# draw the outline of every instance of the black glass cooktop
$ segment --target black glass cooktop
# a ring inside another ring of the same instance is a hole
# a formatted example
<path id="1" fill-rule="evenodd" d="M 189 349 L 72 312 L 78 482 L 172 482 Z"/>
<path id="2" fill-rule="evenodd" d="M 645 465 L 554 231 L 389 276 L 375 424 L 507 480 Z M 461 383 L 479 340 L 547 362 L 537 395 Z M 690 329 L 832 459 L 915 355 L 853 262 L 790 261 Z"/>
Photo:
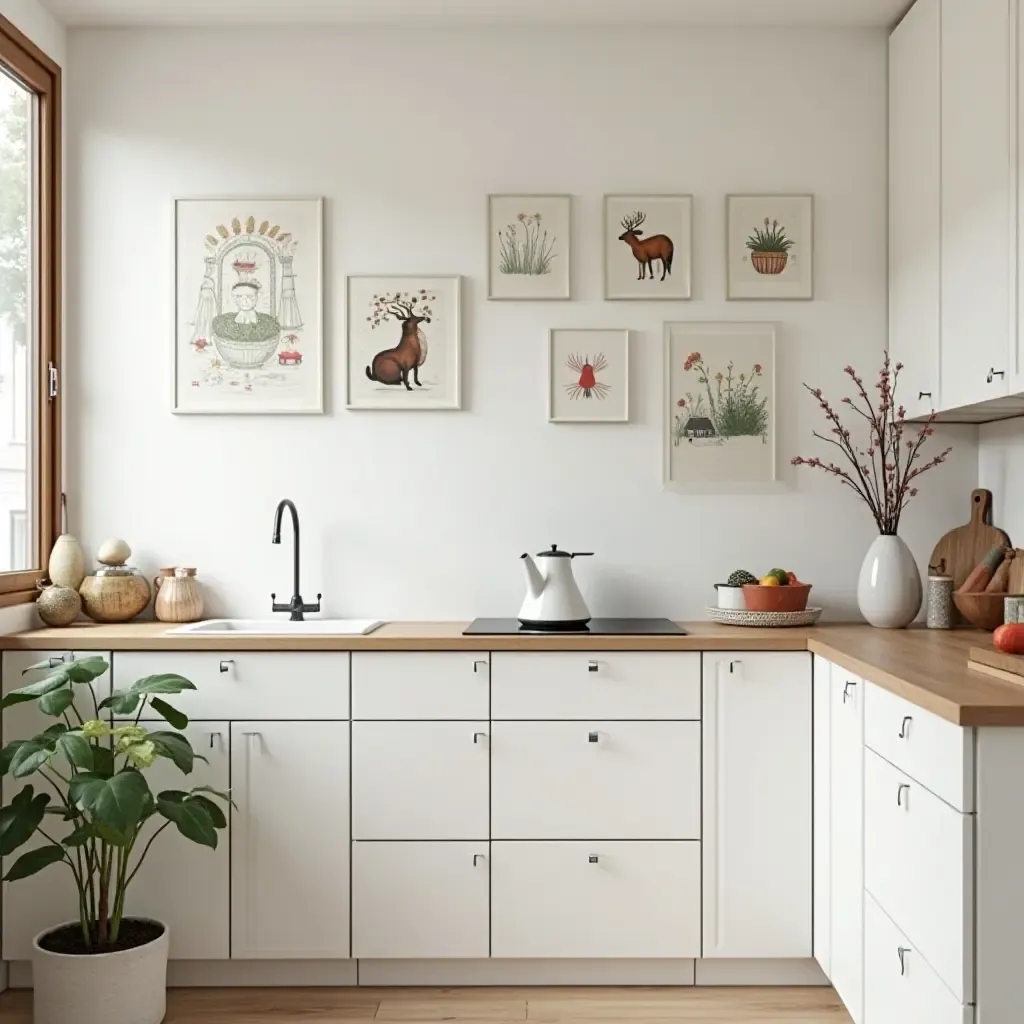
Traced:
<path id="1" fill-rule="evenodd" d="M 525 634 L 548 635 L 631 635 L 635 634 L 658 635 L 682 635 L 686 632 L 676 623 L 666 618 L 593 618 L 585 627 L 571 630 L 549 630 L 523 627 L 516 618 L 477 618 L 463 631 L 463 635 L 502 635 Z"/>

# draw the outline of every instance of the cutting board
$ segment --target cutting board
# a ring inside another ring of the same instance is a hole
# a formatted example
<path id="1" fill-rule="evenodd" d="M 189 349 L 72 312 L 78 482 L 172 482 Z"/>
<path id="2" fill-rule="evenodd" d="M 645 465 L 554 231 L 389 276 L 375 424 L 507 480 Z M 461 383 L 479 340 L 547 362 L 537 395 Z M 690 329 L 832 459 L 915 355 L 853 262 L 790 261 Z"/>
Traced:
<path id="1" fill-rule="evenodd" d="M 991 525 L 992 493 L 985 489 L 977 489 L 971 492 L 969 522 L 944 534 L 936 545 L 929 560 L 929 571 L 939 570 L 954 578 L 954 589 L 958 589 L 991 548 L 997 545 L 1011 546 L 1007 533 Z"/>
<path id="2" fill-rule="evenodd" d="M 989 648 L 971 647 L 969 653 L 968 668 L 972 671 L 979 672 L 1018 685 L 1024 685 L 1024 657 L 1017 655 L 1008 654 Z"/>

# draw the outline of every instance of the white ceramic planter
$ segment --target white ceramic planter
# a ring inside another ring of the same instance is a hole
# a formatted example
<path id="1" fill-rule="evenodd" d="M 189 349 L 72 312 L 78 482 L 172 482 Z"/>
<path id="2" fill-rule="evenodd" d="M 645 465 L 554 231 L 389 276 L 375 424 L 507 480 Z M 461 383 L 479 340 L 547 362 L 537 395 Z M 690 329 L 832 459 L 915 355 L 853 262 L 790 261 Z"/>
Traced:
<path id="1" fill-rule="evenodd" d="M 146 945 L 123 951 L 87 956 L 78 956 L 48 952 L 39 946 L 39 940 L 54 929 L 48 929 L 35 938 L 33 945 L 33 1024 L 161 1024 L 166 1014 L 166 980 L 170 930 L 164 925 L 163 935 Z"/>
<path id="2" fill-rule="evenodd" d="M 716 584 L 717 596 L 717 605 L 719 609 L 734 610 L 746 610 L 746 605 L 744 592 L 742 586 L 730 586 L 726 584 Z"/>
<path id="3" fill-rule="evenodd" d="M 898 536 L 880 535 L 872 543 L 863 562 L 859 577 L 857 595 L 860 612 L 871 625 L 882 628 L 901 628 L 911 624 L 921 607 L 923 593 L 920 573 L 913 556 L 903 541 Z"/>

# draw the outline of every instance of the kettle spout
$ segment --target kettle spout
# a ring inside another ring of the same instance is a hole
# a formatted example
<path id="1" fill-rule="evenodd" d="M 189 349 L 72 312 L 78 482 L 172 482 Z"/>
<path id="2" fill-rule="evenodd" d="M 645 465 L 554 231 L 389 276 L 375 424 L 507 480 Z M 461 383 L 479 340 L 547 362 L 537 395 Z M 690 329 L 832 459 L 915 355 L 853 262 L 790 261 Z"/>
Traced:
<path id="1" fill-rule="evenodd" d="M 524 567 L 527 582 L 528 594 L 531 599 L 535 599 L 540 596 L 544 588 L 546 582 L 539 570 L 533 558 L 525 552 L 521 557 Z"/>

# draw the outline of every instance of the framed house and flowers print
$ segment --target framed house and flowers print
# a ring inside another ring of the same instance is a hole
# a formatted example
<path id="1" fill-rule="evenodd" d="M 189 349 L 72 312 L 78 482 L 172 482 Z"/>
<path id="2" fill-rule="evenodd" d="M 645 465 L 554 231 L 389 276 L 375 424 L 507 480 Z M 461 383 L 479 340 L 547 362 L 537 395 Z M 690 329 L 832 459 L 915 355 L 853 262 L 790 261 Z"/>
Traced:
<path id="1" fill-rule="evenodd" d="M 813 299 L 813 195 L 729 195 L 727 199 L 727 299 Z"/>
<path id="2" fill-rule="evenodd" d="M 692 197 L 688 195 L 606 195 L 604 201 L 604 270 L 606 299 L 689 299 L 691 295 L 692 240 Z"/>
<path id="3" fill-rule="evenodd" d="M 174 204 L 175 322 L 173 411 L 177 413 L 319 413 L 323 412 L 322 263 L 322 199 L 177 199 Z"/>
<path id="4" fill-rule="evenodd" d="M 676 489 L 731 490 L 772 483 L 776 480 L 775 323 L 730 323 L 672 322 L 665 324 L 665 420 L 663 430 L 664 476 L 666 486 Z"/>
<path id="5" fill-rule="evenodd" d="M 488 199 L 488 299 L 565 300 L 571 298 L 571 197 L 567 195 L 490 195 Z"/>
<path id="6" fill-rule="evenodd" d="M 548 420 L 553 423 L 629 422 L 629 330 L 601 329 L 552 329 L 549 336 L 548 399 Z"/>

